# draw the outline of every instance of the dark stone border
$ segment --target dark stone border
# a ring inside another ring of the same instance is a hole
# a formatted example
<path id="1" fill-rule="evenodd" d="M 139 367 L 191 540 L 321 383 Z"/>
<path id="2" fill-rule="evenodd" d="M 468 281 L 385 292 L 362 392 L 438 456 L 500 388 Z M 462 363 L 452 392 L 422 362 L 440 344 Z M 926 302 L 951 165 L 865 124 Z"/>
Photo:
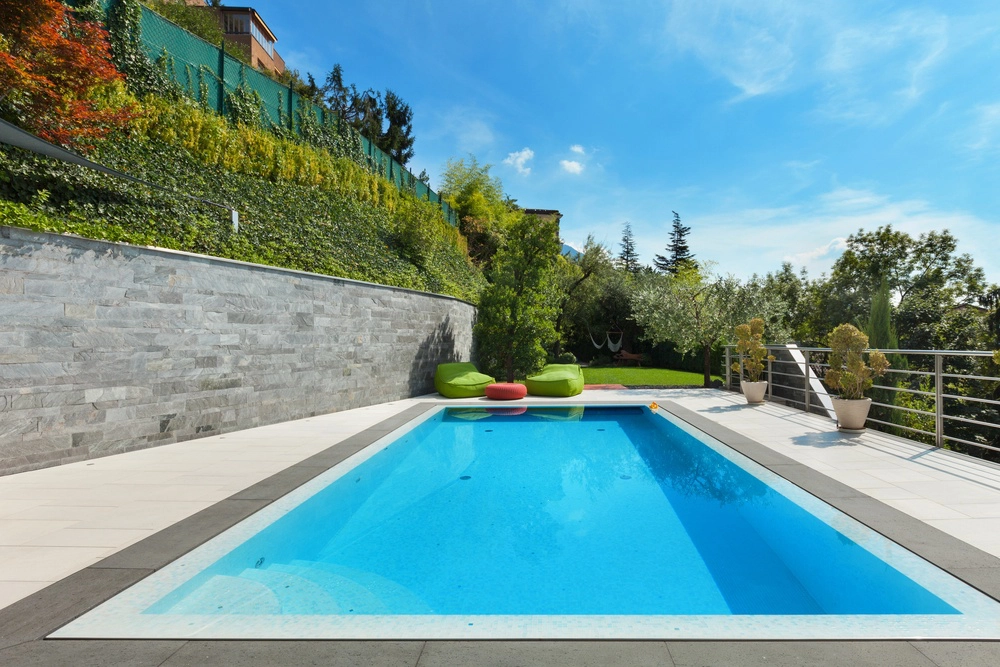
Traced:
<path id="1" fill-rule="evenodd" d="M 1000 559 L 935 528 L 761 444 L 714 422 L 708 418 L 672 402 L 666 402 L 664 406 L 669 412 L 822 500 L 991 597 L 1000 601 Z"/>
<path id="2" fill-rule="evenodd" d="M 880 667 L 954 665 L 992 667 L 1000 660 L 1000 642 L 952 641 L 389 641 L 48 640 L 44 637 L 339 462 L 436 406 L 425 402 L 409 408 L 182 521 L 167 528 L 0 611 L 0 664 L 13 667 L 24 665 L 155 665 L 169 667 L 217 665 L 315 665 L 319 664 L 445 666 L 538 664 L 556 666 L 655 665 L 659 666 L 732 665 L 789 666 L 843 664 Z M 666 410 L 995 598 L 1000 596 L 1000 560 L 937 530 L 677 404 L 665 401 Z"/>

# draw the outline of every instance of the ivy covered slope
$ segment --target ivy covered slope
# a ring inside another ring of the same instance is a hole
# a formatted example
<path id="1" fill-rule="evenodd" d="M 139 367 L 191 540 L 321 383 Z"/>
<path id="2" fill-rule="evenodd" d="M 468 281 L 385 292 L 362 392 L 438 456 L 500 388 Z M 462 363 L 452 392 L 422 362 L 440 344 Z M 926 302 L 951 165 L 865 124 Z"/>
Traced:
<path id="1" fill-rule="evenodd" d="M 469 261 L 464 238 L 444 221 L 436 206 L 420 200 L 346 158 L 334 158 L 329 152 L 276 136 L 261 129 L 233 125 L 187 101 L 148 97 L 140 106 L 139 116 L 125 133 L 97 143 L 89 155 L 98 162 L 179 192 L 234 207 L 240 214 L 240 231 L 233 234 L 228 211 L 190 199 L 5 147 L 0 155 L 0 197 L 8 201 L 0 208 L 0 222 L 45 231 L 171 248 L 439 293 L 475 301 L 484 282 L 481 274 Z"/>

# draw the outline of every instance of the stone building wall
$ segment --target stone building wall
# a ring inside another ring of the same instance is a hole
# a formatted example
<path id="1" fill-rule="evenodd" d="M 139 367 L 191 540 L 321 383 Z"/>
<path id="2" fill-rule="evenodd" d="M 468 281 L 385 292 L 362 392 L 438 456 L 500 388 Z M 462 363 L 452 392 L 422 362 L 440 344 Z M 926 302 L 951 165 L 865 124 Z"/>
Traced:
<path id="1" fill-rule="evenodd" d="M 432 375 L 438 362 L 470 359 L 475 306 L 454 298 L 159 249 L 137 247 L 0 227 L 0 475 L 410 397 L 433 391 Z"/>

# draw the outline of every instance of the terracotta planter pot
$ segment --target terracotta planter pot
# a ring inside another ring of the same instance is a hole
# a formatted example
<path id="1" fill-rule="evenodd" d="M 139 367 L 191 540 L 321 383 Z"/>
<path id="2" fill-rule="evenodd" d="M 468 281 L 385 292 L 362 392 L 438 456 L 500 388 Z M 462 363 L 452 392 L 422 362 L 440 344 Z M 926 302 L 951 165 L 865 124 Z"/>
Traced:
<path id="1" fill-rule="evenodd" d="M 831 397 L 833 407 L 837 417 L 838 425 L 838 429 L 844 431 L 864 431 L 867 417 L 872 402 L 872 398 L 852 399 L 844 399 Z"/>
<path id="2" fill-rule="evenodd" d="M 744 381 L 740 383 L 741 389 L 747 400 L 748 404 L 758 404 L 763 402 L 767 386 L 767 381 L 760 381 L 754 382 Z"/>

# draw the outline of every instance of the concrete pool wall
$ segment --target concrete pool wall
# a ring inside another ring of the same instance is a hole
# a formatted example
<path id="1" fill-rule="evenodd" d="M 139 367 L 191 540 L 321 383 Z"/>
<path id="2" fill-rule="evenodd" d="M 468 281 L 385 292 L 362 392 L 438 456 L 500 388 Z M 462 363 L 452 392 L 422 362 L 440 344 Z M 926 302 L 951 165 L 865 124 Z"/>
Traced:
<path id="1" fill-rule="evenodd" d="M 470 359 L 475 306 L 454 298 L 348 280 L 185 253 L 0 227 L 0 475 L 406 398 L 433 391 L 432 374 L 438 362 Z"/>

